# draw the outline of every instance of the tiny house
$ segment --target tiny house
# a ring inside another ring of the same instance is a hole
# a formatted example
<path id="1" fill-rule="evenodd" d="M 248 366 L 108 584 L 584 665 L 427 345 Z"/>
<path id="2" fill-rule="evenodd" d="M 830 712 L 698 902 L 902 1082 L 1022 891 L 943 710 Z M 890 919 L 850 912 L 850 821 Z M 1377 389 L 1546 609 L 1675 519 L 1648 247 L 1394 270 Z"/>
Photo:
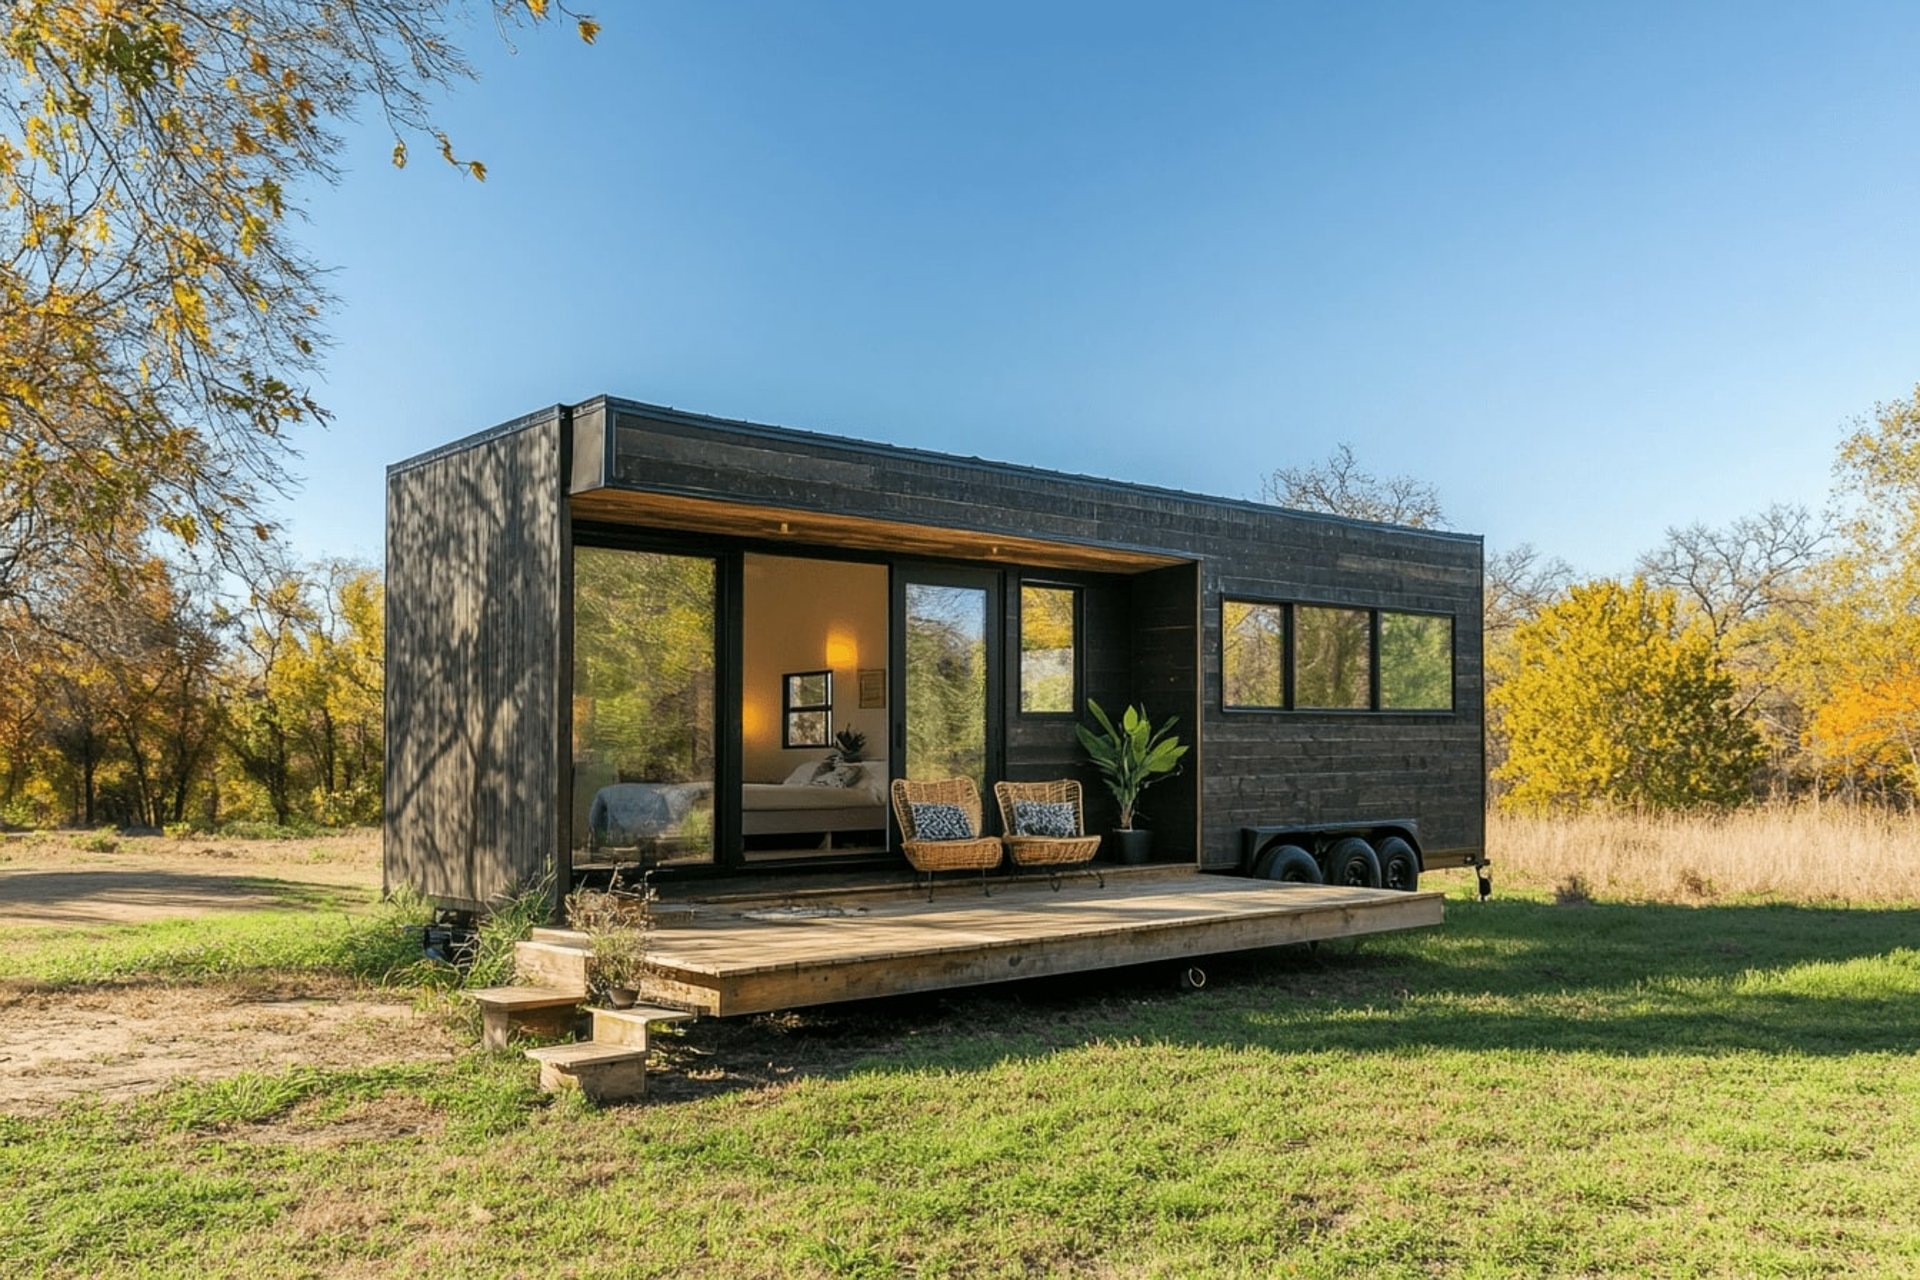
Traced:
<path id="1" fill-rule="evenodd" d="M 1159 867 L 1411 889 L 1421 871 L 1484 865 L 1481 540 L 723 419 L 603 397 L 540 411 L 392 466 L 388 475 L 385 877 L 453 910 L 476 910 L 535 881 L 566 887 L 609 866 L 642 865 L 688 893 L 834 871 L 838 885 L 899 876 L 903 865 L 885 794 L 892 778 L 1082 781 L 1089 831 L 1111 828 L 1118 814 L 1075 738 L 1089 701 L 1169 719 L 1191 748 L 1180 772 L 1144 793 L 1140 817 Z"/>

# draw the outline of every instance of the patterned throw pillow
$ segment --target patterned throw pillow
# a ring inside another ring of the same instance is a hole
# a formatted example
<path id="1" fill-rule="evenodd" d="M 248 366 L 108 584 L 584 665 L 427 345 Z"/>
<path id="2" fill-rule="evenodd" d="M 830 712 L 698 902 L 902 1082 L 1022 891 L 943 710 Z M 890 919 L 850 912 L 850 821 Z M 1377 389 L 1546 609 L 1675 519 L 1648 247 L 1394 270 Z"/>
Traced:
<path id="1" fill-rule="evenodd" d="M 1070 802 L 1014 801 L 1015 836 L 1070 837 L 1079 835 L 1074 809 Z"/>
<path id="2" fill-rule="evenodd" d="M 909 805 L 917 839 L 928 841 L 966 840 L 974 838 L 974 832 L 965 812 L 959 806 L 943 803 L 920 803 Z"/>

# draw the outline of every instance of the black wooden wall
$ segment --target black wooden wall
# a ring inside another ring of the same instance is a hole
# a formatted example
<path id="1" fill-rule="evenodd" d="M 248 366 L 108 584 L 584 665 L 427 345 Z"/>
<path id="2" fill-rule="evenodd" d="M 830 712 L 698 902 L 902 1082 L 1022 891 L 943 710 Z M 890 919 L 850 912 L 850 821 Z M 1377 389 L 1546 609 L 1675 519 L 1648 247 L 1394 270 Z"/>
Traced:
<path id="1" fill-rule="evenodd" d="M 1199 862 L 1211 868 L 1237 865 L 1242 825 L 1400 817 L 1417 818 L 1425 851 L 1442 859 L 1483 849 L 1481 542 L 1476 536 L 1404 529 L 1045 471 L 720 420 L 608 399 L 581 408 L 608 413 L 612 430 L 605 479 L 613 486 L 1152 552 L 1195 562 L 1128 577 L 1125 630 L 1131 670 L 1127 682 L 1090 677 L 1089 692 L 1145 700 L 1155 715 L 1199 713 L 1199 750 L 1184 778 L 1148 792 L 1146 806 L 1156 832 L 1193 826 L 1184 805 L 1198 808 Z M 1277 600 L 1449 613 L 1455 621 L 1455 709 L 1439 714 L 1228 712 L 1220 707 L 1219 623 L 1222 593 Z M 1019 778 L 1083 766 L 1058 726 L 1032 726 L 1010 714 L 1008 773 Z M 1119 596 L 1089 591 L 1089 610 L 1110 620 Z M 1111 662 L 1119 641 L 1109 638 L 1089 642 L 1105 646 Z"/>
<path id="2" fill-rule="evenodd" d="M 537 880 L 555 867 L 557 841 L 565 527 L 561 412 L 551 410 L 394 467 L 387 478 L 385 880 L 388 889 L 409 886 L 450 905 L 477 908 Z"/>

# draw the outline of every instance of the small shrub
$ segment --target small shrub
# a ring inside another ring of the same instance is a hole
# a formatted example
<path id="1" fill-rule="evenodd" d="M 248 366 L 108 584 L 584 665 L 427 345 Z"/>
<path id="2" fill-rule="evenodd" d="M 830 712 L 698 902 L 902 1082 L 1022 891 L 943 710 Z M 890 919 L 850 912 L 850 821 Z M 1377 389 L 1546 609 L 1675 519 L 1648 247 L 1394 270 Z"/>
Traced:
<path id="1" fill-rule="evenodd" d="M 471 988 L 504 985 L 512 981 L 515 965 L 514 944 L 531 938 L 531 929 L 548 921 L 553 887 L 550 878 L 545 878 L 490 912 L 479 921 L 473 959 L 462 985 Z"/>
<path id="2" fill-rule="evenodd" d="M 1571 874 L 1554 887 L 1554 899 L 1557 906 L 1582 906 L 1591 905 L 1592 901 L 1591 891 L 1585 879 L 1578 874 Z"/>
<path id="3" fill-rule="evenodd" d="M 1677 883 L 1681 892 L 1691 898 L 1709 900 L 1718 897 L 1718 889 L 1715 883 L 1692 867 L 1687 867 L 1680 870 L 1677 876 Z"/>
<path id="4" fill-rule="evenodd" d="M 610 988 L 636 990 L 650 969 L 649 956 L 655 924 L 653 906 L 658 897 L 649 876 L 644 876 L 637 891 L 621 890 L 617 877 L 608 890 L 578 889 L 568 895 L 563 906 L 570 926 L 587 934 L 591 951 L 588 968 L 590 994 L 600 1000 Z"/>
<path id="5" fill-rule="evenodd" d="M 117 835 L 113 828 L 102 828 L 79 840 L 78 845 L 83 851 L 106 854 L 115 852 L 119 846 Z"/>

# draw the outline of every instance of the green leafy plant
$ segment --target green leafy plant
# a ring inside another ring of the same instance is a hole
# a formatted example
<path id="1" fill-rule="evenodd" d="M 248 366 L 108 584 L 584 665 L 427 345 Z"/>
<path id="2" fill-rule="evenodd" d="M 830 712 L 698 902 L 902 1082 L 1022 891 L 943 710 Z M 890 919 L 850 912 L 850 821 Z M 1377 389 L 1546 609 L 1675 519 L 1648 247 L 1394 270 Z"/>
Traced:
<path id="1" fill-rule="evenodd" d="M 1171 717 L 1156 729 L 1140 707 L 1127 706 L 1117 726 L 1091 697 L 1085 704 L 1099 726 L 1098 734 L 1085 725 L 1075 726 L 1080 742 L 1093 761 L 1120 808 L 1119 830 L 1132 830 L 1134 810 L 1141 790 L 1177 772 L 1178 763 L 1188 750 L 1172 732 L 1178 717 Z"/>
<path id="2" fill-rule="evenodd" d="M 848 726 L 839 731 L 835 736 L 839 758 L 846 763 L 856 763 L 862 760 L 866 745 L 867 739 L 865 734 Z"/>

